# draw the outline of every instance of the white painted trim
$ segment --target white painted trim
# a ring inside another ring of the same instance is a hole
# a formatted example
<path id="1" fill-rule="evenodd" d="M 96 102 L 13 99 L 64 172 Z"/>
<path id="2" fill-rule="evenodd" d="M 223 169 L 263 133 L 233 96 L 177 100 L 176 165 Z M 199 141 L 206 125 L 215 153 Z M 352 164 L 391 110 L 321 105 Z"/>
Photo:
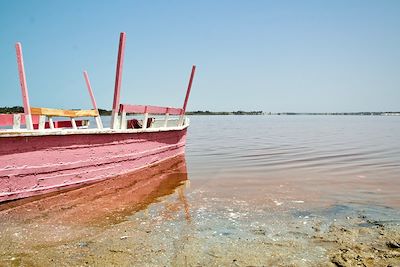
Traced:
<path id="1" fill-rule="evenodd" d="M 16 130 L 20 129 L 21 127 L 21 115 L 19 114 L 14 114 L 13 117 L 13 129 Z"/>
<path id="2" fill-rule="evenodd" d="M 100 116 L 96 116 L 95 118 L 96 124 L 98 129 L 103 129 L 103 126 L 102 121 Z"/>
<path id="3" fill-rule="evenodd" d="M 60 135 L 93 134 L 123 134 L 127 133 L 132 134 L 148 132 L 157 132 L 178 131 L 186 129 L 190 125 L 190 121 L 188 118 L 184 120 L 185 124 L 182 126 L 177 126 L 161 127 L 142 129 L 113 129 L 109 128 L 97 129 L 65 129 L 61 128 L 38 130 L 32 130 L 22 129 L 18 130 L 8 129 L 0 130 L 0 137 L 32 136 Z"/>
<path id="4" fill-rule="evenodd" d="M 119 129 L 120 127 L 120 119 L 119 112 L 116 112 L 114 109 L 112 112 L 111 119 L 111 123 L 110 128 L 113 129 Z"/>
<path id="5" fill-rule="evenodd" d="M 127 121 L 126 112 L 122 112 L 121 119 L 121 129 L 127 129 Z"/>
<path id="6" fill-rule="evenodd" d="M 165 116 L 163 127 L 167 127 L 168 126 L 169 114 L 170 113 L 166 113 Z"/>
<path id="7" fill-rule="evenodd" d="M 32 117 L 31 114 L 27 114 L 29 115 L 25 115 L 25 119 L 26 127 L 27 130 L 34 130 L 33 127 Z"/>
<path id="8" fill-rule="evenodd" d="M 77 129 L 77 127 L 76 122 L 74 118 L 71 118 L 72 127 L 73 129 Z"/>
<path id="9" fill-rule="evenodd" d="M 40 130 L 44 130 L 45 128 L 46 116 L 42 115 L 40 115 L 39 118 L 39 122 L 38 129 Z"/>
<path id="10" fill-rule="evenodd" d="M 54 123 L 52 117 L 48 117 L 48 118 L 50 129 L 54 129 Z"/>
<path id="11" fill-rule="evenodd" d="M 179 118 L 178 126 L 180 126 L 184 125 L 184 120 L 185 116 L 183 115 L 182 114 Z"/>

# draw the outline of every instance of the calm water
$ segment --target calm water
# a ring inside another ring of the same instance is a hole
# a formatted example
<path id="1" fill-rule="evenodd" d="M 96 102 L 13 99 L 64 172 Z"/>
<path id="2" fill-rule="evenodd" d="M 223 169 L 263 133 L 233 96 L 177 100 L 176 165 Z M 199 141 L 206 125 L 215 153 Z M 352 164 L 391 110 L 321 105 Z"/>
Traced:
<path id="1" fill-rule="evenodd" d="M 387 245 L 396 246 L 400 241 L 400 117 L 316 116 L 192 116 L 187 141 L 186 156 L 175 159 L 134 174 L 31 202 L 13 202 L 0 206 L 0 265 L 11 266 L 255 266 L 332 266 L 336 265 L 397 266 L 400 262 L 400 253 Z"/>
<path id="2" fill-rule="evenodd" d="M 400 117 L 342 116 L 193 116 L 191 122 L 187 145 L 187 158 L 190 178 L 193 183 L 201 185 L 203 189 L 216 191 L 220 190 L 224 193 L 263 201 L 268 193 L 270 198 L 279 202 L 283 199 L 300 198 L 309 198 L 311 202 L 326 201 L 368 203 L 372 201 L 378 204 L 400 207 Z"/>

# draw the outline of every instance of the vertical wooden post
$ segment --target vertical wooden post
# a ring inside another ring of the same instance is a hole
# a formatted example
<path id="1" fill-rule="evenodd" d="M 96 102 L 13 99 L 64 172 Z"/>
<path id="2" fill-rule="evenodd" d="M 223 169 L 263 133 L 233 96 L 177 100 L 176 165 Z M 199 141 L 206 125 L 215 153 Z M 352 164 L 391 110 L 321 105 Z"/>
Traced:
<path id="1" fill-rule="evenodd" d="M 114 91 L 114 95 L 112 111 L 111 126 L 112 129 L 116 129 L 119 128 L 118 118 L 120 99 L 120 91 L 122 79 L 122 71 L 124 55 L 125 43 L 126 38 L 126 34 L 127 33 L 123 32 L 119 34 L 121 35 L 120 36 L 118 54 L 116 70 L 115 86 Z"/>
<path id="2" fill-rule="evenodd" d="M 120 124 L 121 124 L 120 130 L 121 129 L 127 129 L 127 115 L 125 111 L 122 111 Z"/>
<path id="3" fill-rule="evenodd" d="M 20 129 L 21 121 L 21 115 L 19 114 L 14 114 L 13 117 L 13 128 L 14 130 L 18 130 Z"/>
<path id="4" fill-rule="evenodd" d="M 178 124 L 179 126 L 183 125 L 185 112 L 186 112 L 187 104 L 189 98 L 192 85 L 193 80 L 194 78 L 196 67 L 194 64 L 192 67 L 191 73 L 187 90 L 183 106 L 182 111 L 182 113 L 180 117 L 179 124 Z"/>
<path id="5" fill-rule="evenodd" d="M 50 129 L 54 129 L 54 122 L 51 116 L 50 117 L 49 115 L 48 120 L 50 128 Z"/>
<path id="6" fill-rule="evenodd" d="M 71 118 L 71 122 L 72 126 L 73 129 L 77 129 L 77 127 L 76 123 L 75 118 Z"/>
<path id="7" fill-rule="evenodd" d="M 163 127 L 167 127 L 168 126 L 169 114 L 169 106 L 166 110 L 166 112 L 164 122 Z"/>
<path id="8" fill-rule="evenodd" d="M 85 71 L 83 72 L 85 80 L 89 93 L 94 110 L 96 110 L 98 115 L 95 117 L 96 123 L 98 128 L 101 129 L 103 128 L 103 125 L 100 116 L 97 106 L 93 91 L 91 87 L 91 86 L 87 71 Z"/>
<path id="9" fill-rule="evenodd" d="M 44 130 L 45 128 L 46 116 L 42 115 L 39 116 L 38 129 L 40 130 Z"/>
<path id="10" fill-rule="evenodd" d="M 145 106 L 144 117 L 142 127 L 142 129 L 146 129 L 147 128 L 148 118 L 148 114 L 149 116 L 148 112 L 148 108 L 149 107 Z"/>
<path id="11" fill-rule="evenodd" d="M 19 76 L 22 95 L 23 101 L 24 112 L 26 124 L 26 128 L 29 130 L 33 130 L 33 126 L 31 113 L 29 99 L 28 91 L 27 86 L 23 59 L 22 48 L 21 43 L 17 42 L 15 46 L 16 48 L 16 52 Z"/>

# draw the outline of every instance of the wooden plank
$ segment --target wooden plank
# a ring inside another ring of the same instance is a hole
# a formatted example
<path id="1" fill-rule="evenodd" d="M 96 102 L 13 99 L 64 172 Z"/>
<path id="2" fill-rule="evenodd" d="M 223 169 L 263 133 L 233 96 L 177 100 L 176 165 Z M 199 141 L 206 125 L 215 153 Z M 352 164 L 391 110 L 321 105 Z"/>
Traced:
<path id="1" fill-rule="evenodd" d="M 184 111 L 180 108 L 169 108 L 169 114 L 172 115 L 181 115 L 183 112 Z"/>
<path id="2" fill-rule="evenodd" d="M 72 117 L 70 118 L 77 117 L 95 117 L 99 115 L 97 111 L 98 110 L 70 110 L 56 109 L 46 108 L 32 107 L 30 112 L 34 115 L 58 116 L 61 117 Z"/>
<path id="3" fill-rule="evenodd" d="M 147 106 L 147 113 L 154 114 L 165 114 L 167 111 L 167 107 L 150 106 Z"/>
<path id="4" fill-rule="evenodd" d="M 182 113 L 182 109 L 178 108 L 164 107 L 155 106 L 135 105 L 125 104 L 121 104 L 120 111 L 121 112 L 131 113 L 136 114 L 144 114 L 146 111 L 146 107 L 147 109 L 147 113 L 152 114 L 166 114 L 168 110 L 169 115 L 179 115 Z"/>
<path id="5" fill-rule="evenodd" d="M 145 111 L 146 106 L 142 105 L 137 105 L 121 104 L 121 112 L 132 113 L 139 114 L 143 114 Z"/>

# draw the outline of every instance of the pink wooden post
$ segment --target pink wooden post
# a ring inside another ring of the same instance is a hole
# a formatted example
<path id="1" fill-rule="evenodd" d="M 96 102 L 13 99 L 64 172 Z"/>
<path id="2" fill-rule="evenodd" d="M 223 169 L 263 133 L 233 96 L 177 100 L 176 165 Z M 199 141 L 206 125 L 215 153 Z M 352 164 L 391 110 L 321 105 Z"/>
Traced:
<path id="1" fill-rule="evenodd" d="M 118 120 L 119 107 L 120 99 L 120 91 L 122 79 L 122 71 L 124 55 L 125 43 L 126 37 L 126 33 L 121 31 L 120 36 L 118 54 L 116 72 L 115 84 L 114 93 L 113 106 L 112 111 L 111 128 L 114 129 L 119 128 L 118 125 L 119 125 Z"/>
<path id="2" fill-rule="evenodd" d="M 184 116 L 186 111 L 187 103 L 189 98 L 192 85 L 193 80 L 194 78 L 196 66 L 194 65 L 193 64 L 191 73 L 187 90 L 185 98 L 184 103 L 182 110 L 182 113 L 180 118 L 179 125 L 182 125 L 183 123 Z"/>
<path id="3" fill-rule="evenodd" d="M 91 100 L 94 110 L 97 110 L 98 109 L 97 106 L 93 92 L 91 86 L 87 71 L 85 71 L 83 72 L 85 80 L 88 90 Z"/>
<path id="4" fill-rule="evenodd" d="M 96 110 L 98 114 L 99 115 L 95 117 L 96 123 L 99 129 L 103 128 L 103 127 L 99 113 L 96 102 L 93 91 L 91 87 L 91 86 L 87 71 L 85 71 L 83 72 L 85 80 L 87 87 L 91 100 L 94 110 Z"/>
<path id="5" fill-rule="evenodd" d="M 21 43 L 17 42 L 15 48 L 16 46 L 16 52 L 18 67 L 19 76 L 22 95 L 23 101 L 24 111 L 26 122 L 26 126 L 28 130 L 33 130 L 33 126 L 31 114 L 31 110 L 30 108 L 28 91 L 27 86 L 25 73 L 23 59 L 22 48 Z"/>

